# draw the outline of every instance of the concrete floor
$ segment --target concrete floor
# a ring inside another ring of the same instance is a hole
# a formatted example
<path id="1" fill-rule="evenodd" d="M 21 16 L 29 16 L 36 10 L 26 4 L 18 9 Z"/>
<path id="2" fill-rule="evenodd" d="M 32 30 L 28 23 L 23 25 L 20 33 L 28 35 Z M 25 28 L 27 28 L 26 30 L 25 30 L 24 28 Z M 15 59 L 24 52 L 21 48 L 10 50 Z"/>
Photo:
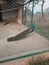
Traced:
<path id="1" fill-rule="evenodd" d="M 19 40 L 20 41 L 7 42 L 7 36 L 8 38 L 11 34 L 12 36 L 15 35 L 24 30 L 28 28 L 24 26 L 16 23 L 12 23 L 11 25 L 11 23 L 7 25 L 4 25 L 4 23 L 0 23 L 0 58 L 7 57 L 8 56 L 20 54 L 24 52 L 27 52 L 33 50 L 37 50 L 43 48 L 49 47 L 49 41 L 35 32 L 29 33 L 26 38 Z"/>

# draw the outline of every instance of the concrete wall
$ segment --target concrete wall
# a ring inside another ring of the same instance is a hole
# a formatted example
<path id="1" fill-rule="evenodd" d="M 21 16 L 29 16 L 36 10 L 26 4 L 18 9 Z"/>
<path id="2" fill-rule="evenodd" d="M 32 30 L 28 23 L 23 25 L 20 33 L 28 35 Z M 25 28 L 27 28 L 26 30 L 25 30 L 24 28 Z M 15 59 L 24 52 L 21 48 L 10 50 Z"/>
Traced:
<path id="1" fill-rule="evenodd" d="M 21 7 L 18 12 L 18 17 L 17 22 L 20 24 L 22 24 L 22 7 Z"/>
<path id="2" fill-rule="evenodd" d="M 10 11 L 1 13 L 3 14 L 3 21 L 4 19 L 7 20 L 7 19 L 11 20 L 13 19 L 14 20 L 15 18 L 16 22 L 19 22 L 17 23 L 22 24 L 22 8 L 19 8 L 21 9 Z"/>

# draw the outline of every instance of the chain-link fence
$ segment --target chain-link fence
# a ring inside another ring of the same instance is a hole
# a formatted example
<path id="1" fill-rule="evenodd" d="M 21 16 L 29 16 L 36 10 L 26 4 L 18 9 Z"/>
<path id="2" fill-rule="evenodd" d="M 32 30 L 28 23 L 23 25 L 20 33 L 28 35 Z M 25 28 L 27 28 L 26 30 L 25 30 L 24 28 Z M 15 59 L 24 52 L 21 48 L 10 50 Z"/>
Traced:
<path id="1" fill-rule="evenodd" d="M 49 19 L 48 21 L 49 18 L 47 14 L 48 13 L 44 13 L 44 19 L 42 19 L 42 14 L 40 13 L 41 14 L 37 13 L 39 14 L 36 13 L 34 17 L 34 21 L 36 26 L 36 30 L 35 31 L 44 37 L 49 40 Z"/>
<path id="2" fill-rule="evenodd" d="M 7 0 L 3 3 L 0 2 L 0 18 L 1 22 L 3 19 L 7 19 L 11 18 L 14 19 L 12 18 L 17 18 L 17 15 L 18 11 L 21 7 L 24 2 L 24 0 Z"/>

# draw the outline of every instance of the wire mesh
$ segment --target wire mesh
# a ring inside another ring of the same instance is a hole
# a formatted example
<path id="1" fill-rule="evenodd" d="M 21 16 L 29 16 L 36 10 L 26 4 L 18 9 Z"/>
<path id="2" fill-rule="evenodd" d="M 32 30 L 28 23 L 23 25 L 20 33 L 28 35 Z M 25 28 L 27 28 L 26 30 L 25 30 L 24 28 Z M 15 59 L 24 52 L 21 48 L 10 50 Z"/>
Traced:
<path id="1" fill-rule="evenodd" d="M 32 1 L 33 0 L 27 0 L 29 1 L 23 0 L 6 0 L 5 2 L 1 4 L 0 2 L 0 19 L 1 17 L 0 21 L 2 19 L 13 17 L 17 17 L 18 10 L 25 5 Z"/>
<path id="2" fill-rule="evenodd" d="M 24 0 L 7 0 L 3 3 L 0 3 L 0 20 L 7 18 L 14 17 L 16 17 L 18 12 L 17 13 L 18 9 L 22 6 L 22 3 L 24 3 Z"/>
<path id="3" fill-rule="evenodd" d="M 10 11 L 16 9 L 17 9 L 21 6 L 21 2 L 24 2 L 22 1 L 19 2 L 15 0 L 6 0 L 8 1 L 3 4 L 0 4 L 0 8 L 3 10 L 0 10 L 0 12 Z"/>

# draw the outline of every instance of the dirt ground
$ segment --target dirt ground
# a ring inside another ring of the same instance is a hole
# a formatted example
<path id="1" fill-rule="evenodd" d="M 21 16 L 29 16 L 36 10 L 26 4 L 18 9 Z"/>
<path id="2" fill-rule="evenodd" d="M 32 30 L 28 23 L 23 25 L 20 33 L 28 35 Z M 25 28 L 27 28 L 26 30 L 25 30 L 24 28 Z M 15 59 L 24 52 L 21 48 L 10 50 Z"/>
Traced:
<path id="1" fill-rule="evenodd" d="M 26 29 L 26 27 L 22 25 L 14 23 L 13 25 L 13 23 L 11 24 L 4 25 L 4 23 L 0 23 L 0 58 L 1 58 L 13 55 L 22 54 L 20 53 L 27 52 L 33 50 L 37 50 L 43 48 L 49 47 L 49 41 L 35 32 L 29 33 L 27 37 L 18 41 L 8 42 L 7 41 L 7 37 L 9 37 L 9 35 L 13 35 L 11 36 L 15 35 L 21 31 L 25 29 Z"/>

